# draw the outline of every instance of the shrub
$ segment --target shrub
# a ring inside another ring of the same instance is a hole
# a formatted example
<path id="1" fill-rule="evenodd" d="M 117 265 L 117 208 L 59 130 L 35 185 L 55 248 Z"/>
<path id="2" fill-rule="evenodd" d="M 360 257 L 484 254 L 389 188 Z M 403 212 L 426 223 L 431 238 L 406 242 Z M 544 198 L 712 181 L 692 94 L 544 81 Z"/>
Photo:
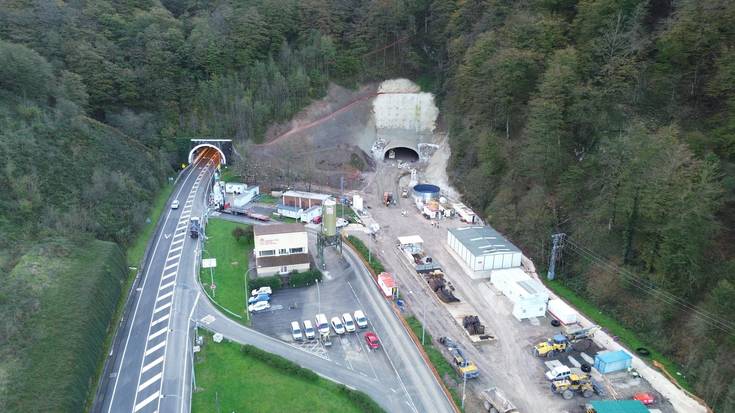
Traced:
<path id="1" fill-rule="evenodd" d="M 320 281 L 322 280 L 322 272 L 317 269 L 305 272 L 299 273 L 295 272 L 290 275 L 289 279 L 289 283 L 291 287 L 301 287 L 310 285 L 314 284 L 317 280 Z"/>
<path id="2" fill-rule="evenodd" d="M 234 228 L 232 232 L 232 236 L 239 242 L 244 239 L 247 242 L 251 242 L 254 237 L 253 228 L 250 226 L 245 227 L 239 226 Z"/>
<path id="3" fill-rule="evenodd" d="M 341 393 L 342 393 L 347 397 L 362 411 L 368 413 L 379 413 L 384 411 L 378 404 L 367 395 L 361 391 L 353 390 L 339 383 L 338 387 Z"/>
<path id="4" fill-rule="evenodd" d="M 358 238 L 352 235 L 347 236 L 348 241 L 367 262 L 374 272 L 378 274 L 385 271 L 383 264 L 379 261 L 374 253 L 370 253 L 368 247 Z"/>
<path id="5" fill-rule="evenodd" d="M 268 277 L 260 277 L 248 280 L 248 284 L 249 288 L 253 289 L 257 289 L 261 287 L 268 286 L 273 290 L 278 289 L 282 287 L 282 279 L 278 276 L 272 276 Z"/>

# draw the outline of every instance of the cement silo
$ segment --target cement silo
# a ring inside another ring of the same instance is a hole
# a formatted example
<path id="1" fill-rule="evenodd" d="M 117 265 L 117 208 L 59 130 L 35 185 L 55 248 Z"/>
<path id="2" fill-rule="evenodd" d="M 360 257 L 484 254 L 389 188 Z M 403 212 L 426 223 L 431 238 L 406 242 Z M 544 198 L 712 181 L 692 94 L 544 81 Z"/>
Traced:
<path id="1" fill-rule="evenodd" d="M 328 199 L 323 202 L 322 221 L 322 231 L 325 237 L 332 237 L 336 235 L 336 226 L 337 214 L 336 201 L 332 199 Z"/>

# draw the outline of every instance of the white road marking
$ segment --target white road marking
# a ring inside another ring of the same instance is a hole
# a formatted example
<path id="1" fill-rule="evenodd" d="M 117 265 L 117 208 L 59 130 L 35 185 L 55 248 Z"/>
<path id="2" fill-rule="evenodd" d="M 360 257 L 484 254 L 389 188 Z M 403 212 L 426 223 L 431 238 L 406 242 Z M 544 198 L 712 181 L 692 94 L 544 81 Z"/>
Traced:
<path id="1" fill-rule="evenodd" d="M 165 314 L 165 315 L 156 320 L 151 323 L 151 327 L 153 325 L 155 325 L 161 322 L 168 320 L 170 316 L 170 314 Z"/>
<path id="2" fill-rule="evenodd" d="M 163 272 L 165 273 L 168 270 L 177 266 L 179 264 L 177 263 L 173 263 L 175 264 L 171 264 L 165 267 Z"/>
<path id="3" fill-rule="evenodd" d="M 179 251 L 183 249 L 183 244 L 179 246 L 172 249 L 171 250 L 170 252 L 175 252 Z M 171 245 L 173 246 L 174 244 L 172 243 Z"/>
<path id="4" fill-rule="evenodd" d="M 167 308 L 171 307 L 172 303 L 173 302 L 169 302 L 169 303 L 163 305 L 159 307 L 154 310 L 154 314 Z"/>
<path id="5" fill-rule="evenodd" d="M 153 347 L 149 349 L 145 352 L 145 356 L 147 356 L 161 348 L 166 345 L 167 341 L 165 340 L 164 340 L 160 342 L 160 343 Z"/>
<path id="6" fill-rule="evenodd" d="M 161 378 L 161 373 L 159 372 L 150 379 L 138 386 L 138 392 L 139 392 L 147 387 L 157 381 Z"/>
<path id="7" fill-rule="evenodd" d="M 165 333 L 168 329 L 169 328 L 162 328 L 156 332 L 150 335 L 149 334 L 148 341 L 152 340 L 161 335 Z"/>
<path id="8" fill-rule="evenodd" d="M 183 238 L 182 238 L 178 240 L 173 240 L 171 244 L 173 246 L 179 244 L 184 244 L 182 243 L 186 240 Z M 182 234 L 183 236 L 183 233 Z"/>
<path id="9" fill-rule="evenodd" d="M 174 256 L 169 256 L 166 261 L 166 262 L 174 260 L 180 258 L 182 254 L 178 254 Z"/>
<path id="10" fill-rule="evenodd" d="M 158 390 L 155 392 L 150 396 L 136 405 L 135 405 L 134 409 L 134 413 L 140 410 L 147 405 L 160 396 L 160 390 Z"/>
<path id="11" fill-rule="evenodd" d="M 177 273 L 175 270 L 174 272 L 167 274 L 162 277 L 162 281 L 163 280 L 167 279 L 176 275 Z"/>
<path id="12" fill-rule="evenodd" d="M 160 301 L 173 295 L 174 291 L 170 292 L 158 297 L 156 300 L 156 302 Z"/>
<path id="13" fill-rule="evenodd" d="M 159 290 L 160 291 L 172 286 L 175 285 L 175 281 L 172 281 L 160 287 Z"/>
<path id="14" fill-rule="evenodd" d="M 152 362 L 148 364 L 142 368 L 141 373 L 144 373 L 157 365 L 163 362 L 163 361 L 165 357 L 163 355 Z"/>

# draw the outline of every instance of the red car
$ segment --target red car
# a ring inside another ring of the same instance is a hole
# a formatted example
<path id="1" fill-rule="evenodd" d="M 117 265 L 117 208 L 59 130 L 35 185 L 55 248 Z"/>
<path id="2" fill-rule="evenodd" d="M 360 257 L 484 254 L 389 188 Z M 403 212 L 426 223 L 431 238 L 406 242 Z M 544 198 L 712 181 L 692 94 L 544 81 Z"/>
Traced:
<path id="1" fill-rule="evenodd" d="M 380 346 L 379 340 L 377 336 L 374 332 L 366 332 L 364 336 L 368 347 L 372 349 L 378 349 Z"/>
<path id="2" fill-rule="evenodd" d="M 637 392 L 633 397 L 634 400 L 638 400 L 646 406 L 654 404 L 655 400 L 655 399 L 651 393 L 645 392 Z"/>
<path id="3" fill-rule="evenodd" d="M 312 223 L 316 224 L 320 224 L 322 221 L 322 216 L 317 216 L 312 219 Z"/>

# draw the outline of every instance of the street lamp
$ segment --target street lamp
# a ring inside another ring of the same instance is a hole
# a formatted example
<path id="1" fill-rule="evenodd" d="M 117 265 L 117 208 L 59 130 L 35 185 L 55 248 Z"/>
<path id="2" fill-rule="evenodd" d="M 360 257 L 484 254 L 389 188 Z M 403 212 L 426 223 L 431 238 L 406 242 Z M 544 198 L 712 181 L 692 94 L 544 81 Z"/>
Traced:
<path id="1" fill-rule="evenodd" d="M 422 345 L 423 346 L 425 342 L 425 335 L 426 313 L 426 305 L 425 301 L 421 301 L 421 309 L 422 315 L 421 319 L 422 331 L 421 341 Z M 411 294 L 414 298 L 418 300 L 417 295 L 412 292 L 414 291 L 409 290 L 409 294 Z"/>

